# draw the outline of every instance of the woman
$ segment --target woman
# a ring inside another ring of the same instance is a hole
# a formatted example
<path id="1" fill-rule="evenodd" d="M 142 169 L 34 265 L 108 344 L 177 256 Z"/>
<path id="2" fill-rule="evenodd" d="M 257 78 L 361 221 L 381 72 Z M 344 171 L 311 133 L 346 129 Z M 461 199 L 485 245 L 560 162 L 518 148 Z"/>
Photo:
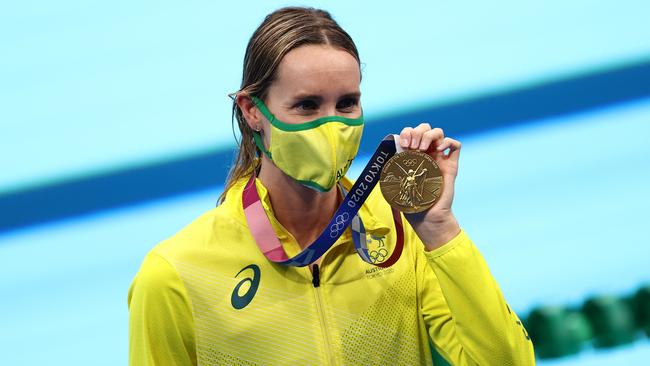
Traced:
<path id="1" fill-rule="evenodd" d="M 246 50 L 242 87 L 234 96 L 234 107 L 242 138 L 236 163 L 230 175 L 219 206 L 149 252 L 130 289 L 130 360 L 133 365 L 256 364 L 432 364 L 429 344 L 451 364 L 518 365 L 534 364 L 533 348 L 521 323 L 505 302 L 482 257 L 454 218 L 451 208 L 461 144 L 426 124 L 402 130 L 398 140 L 402 148 L 426 152 L 438 163 L 446 186 L 439 201 L 427 212 L 405 216 L 408 222 L 400 227 L 401 215 L 394 215 L 378 189 L 373 190 L 358 211 L 356 230 L 348 228 L 350 217 L 338 213 L 339 206 L 353 202 L 344 194 L 353 185 L 344 175 L 357 151 L 363 122 L 360 98 L 360 61 L 354 42 L 325 11 L 302 8 L 283 8 L 269 15 L 254 33 Z M 305 253 L 318 253 L 311 244 L 329 236 L 336 242 L 322 255 L 299 256 Z M 403 242 L 405 247 L 399 259 L 387 268 L 386 258 Z M 365 262 L 358 257 L 353 242 L 367 247 Z"/>

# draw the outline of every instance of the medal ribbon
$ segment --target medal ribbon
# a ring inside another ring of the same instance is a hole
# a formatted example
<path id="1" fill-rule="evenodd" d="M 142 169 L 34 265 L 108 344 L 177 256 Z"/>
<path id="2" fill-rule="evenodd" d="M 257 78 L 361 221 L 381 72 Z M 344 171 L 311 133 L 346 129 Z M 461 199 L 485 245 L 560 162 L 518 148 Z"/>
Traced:
<path id="1" fill-rule="evenodd" d="M 366 262 L 381 267 L 388 267 L 395 263 L 399 258 L 403 249 L 404 235 L 400 212 L 392 209 L 393 218 L 397 232 L 397 238 L 395 248 L 388 259 L 380 263 L 374 263 L 371 255 L 368 251 L 365 229 L 362 222 L 357 213 L 379 180 L 382 168 L 395 153 L 403 151 L 399 145 L 397 135 L 387 135 L 381 142 L 357 180 L 347 194 L 328 225 L 316 240 L 295 256 L 291 258 L 288 257 L 275 233 L 263 207 L 255 184 L 256 174 L 252 174 L 242 193 L 242 202 L 245 216 L 251 233 L 259 248 L 268 259 L 273 262 L 291 266 L 306 266 L 317 260 L 329 249 L 351 224 L 353 241 L 358 255 Z"/>

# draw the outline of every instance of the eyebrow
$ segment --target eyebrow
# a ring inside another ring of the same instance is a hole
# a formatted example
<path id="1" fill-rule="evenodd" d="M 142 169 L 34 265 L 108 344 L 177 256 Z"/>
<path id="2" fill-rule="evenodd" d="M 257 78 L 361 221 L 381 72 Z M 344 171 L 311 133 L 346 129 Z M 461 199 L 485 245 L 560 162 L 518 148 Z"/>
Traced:
<path id="1" fill-rule="evenodd" d="M 299 93 L 291 99 L 296 100 L 309 100 L 322 101 L 323 97 L 321 95 L 313 94 L 303 94 Z M 342 95 L 339 99 L 344 98 L 360 98 L 361 94 L 360 92 L 354 92 L 350 93 L 347 93 Z"/>

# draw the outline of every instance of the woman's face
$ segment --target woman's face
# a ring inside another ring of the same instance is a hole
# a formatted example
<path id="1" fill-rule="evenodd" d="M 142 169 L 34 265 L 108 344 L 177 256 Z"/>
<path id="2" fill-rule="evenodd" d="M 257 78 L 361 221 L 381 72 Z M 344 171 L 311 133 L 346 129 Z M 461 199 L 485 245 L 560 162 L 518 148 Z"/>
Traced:
<path id="1" fill-rule="evenodd" d="M 280 120 L 287 123 L 302 123 L 321 117 L 334 115 L 352 118 L 361 117 L 360 92 L 360 70 L 356 59 L 348 52 L 325 45 L 307 45 L 296 48 L 285 55 L 278 67 L 275 80 L 270 84 L 265 102 L 270 111 Z M 264 129 L 269 128 L 265 122 Z"/>

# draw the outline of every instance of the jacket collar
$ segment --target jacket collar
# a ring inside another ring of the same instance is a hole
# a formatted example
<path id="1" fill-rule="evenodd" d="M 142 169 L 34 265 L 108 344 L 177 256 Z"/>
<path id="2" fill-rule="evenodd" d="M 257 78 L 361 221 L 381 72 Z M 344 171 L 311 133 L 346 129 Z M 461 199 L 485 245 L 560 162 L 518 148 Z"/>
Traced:
<path id="1" fill-rule="evenodd" d="M 263 207 L 278 238 L 282 244 L 288 256 L 291 257 L 299 253 L 301 249 L 293 236 L 274 216 L 268 191 L 259 179 L 256 179 L 256 187 Z M 364 204 L 359 211 L 360 217 L 368 234 L 376 233 L 381 236 L 390 231 L 389 225 L 378 220 L 370 211 L 367 204 Z M 251 176 L 239 180 L 235 185 L 233 185 L 227 195 L 225 204 L 237 204 L 239 208 L 236 212 L 240 214 L 240 221 L 246 222 L 242 207 L 242 193 L 244 188 Z M 342 244 L 353 242 L 352 241 L 349 227 L 332 247 Z M 354 183 L 346 177 L 344 177 L 341 182 L 345 190 L 349 191 Z"/>

